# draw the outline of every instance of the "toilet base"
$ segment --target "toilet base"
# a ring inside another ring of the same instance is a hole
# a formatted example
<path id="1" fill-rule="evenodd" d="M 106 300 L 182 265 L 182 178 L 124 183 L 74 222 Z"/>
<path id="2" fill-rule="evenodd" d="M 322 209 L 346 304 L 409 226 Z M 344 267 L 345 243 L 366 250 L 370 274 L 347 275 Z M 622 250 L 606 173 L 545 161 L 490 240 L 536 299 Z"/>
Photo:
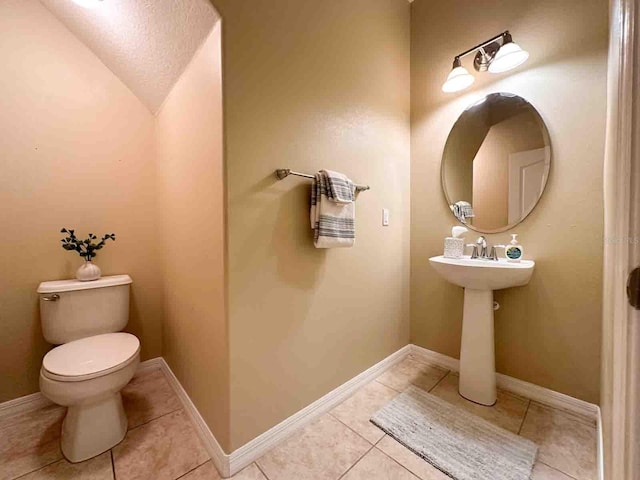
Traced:
<path id="1" fill-rule="evenodd" d="M 78 463 L 96 456 L 112 448 L 123 440 L 127 432 L 128 422 L 123 406 L 120 391 L 108 395 L 98 400 L 88 404 L 81 404 L 69 406 L 62 428 L 61 447 L 63 455 L 72 463 Z"/>

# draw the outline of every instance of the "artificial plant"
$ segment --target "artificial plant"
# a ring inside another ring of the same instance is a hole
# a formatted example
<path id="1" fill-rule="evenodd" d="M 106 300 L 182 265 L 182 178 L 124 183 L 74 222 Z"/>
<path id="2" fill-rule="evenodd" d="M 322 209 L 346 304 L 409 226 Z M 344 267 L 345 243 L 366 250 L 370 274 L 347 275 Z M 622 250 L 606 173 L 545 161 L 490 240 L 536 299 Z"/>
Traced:
<path id="1" fill-rule="evenodd" d="M 105 245 L 107 240 L 115 241 L 115 234 L 112 233 L 103 235 L 99 242 L 95 243 L 98 237 L 92 233 L 89 233 L 87 238 L 83 240 L 77 238 L 73 229 L 64 228 L 59 232 L 68 235 L 61 240 L 63 248 L 68 251 L 76 251 L 83 258 L 87 261 L 90 261 L 97 256 L 97 251 L 102 249 Z"/>

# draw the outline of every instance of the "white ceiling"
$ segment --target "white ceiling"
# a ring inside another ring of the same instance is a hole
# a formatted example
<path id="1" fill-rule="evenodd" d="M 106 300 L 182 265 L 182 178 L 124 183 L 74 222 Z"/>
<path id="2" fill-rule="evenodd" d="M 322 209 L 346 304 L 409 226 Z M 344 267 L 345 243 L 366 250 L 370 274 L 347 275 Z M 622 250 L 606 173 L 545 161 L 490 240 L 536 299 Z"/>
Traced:
<path id="1" fill-rule="evenodd" d="M 101 59 L 103 63 L 123 81 L 129 88 L 154 114 L 158 112 L 163 102 L 197 50 L 209 34 L 218 19 L 217 13 L 209 0 L 105 0 L 91 10 L 77 5 L 71 0 L 40 0 L 58 19 Z"/>

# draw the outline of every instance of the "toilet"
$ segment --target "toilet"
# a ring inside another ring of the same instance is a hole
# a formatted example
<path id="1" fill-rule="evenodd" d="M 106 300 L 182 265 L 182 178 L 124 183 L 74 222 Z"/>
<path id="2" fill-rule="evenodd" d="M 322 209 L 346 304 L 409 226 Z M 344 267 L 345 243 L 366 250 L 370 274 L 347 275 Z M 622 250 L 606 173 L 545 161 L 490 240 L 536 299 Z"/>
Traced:
<path id="1" fill-rule="evenodd" d="M 42 329 L 46 341 L 57 346 L 45 355 L 40 372 L 40 389 L 43 395 L 55 403 L 68 408 L 62 427 L 61 448 L 64 455 L 70 462 L 81 462 L 105 452 L 120 442 L 126 434 L 128 422 L 122 404 L 121 391 L 133 377 L 140 360 L 140 342 L 135 336 L 121 331 L 127 324 L 129 317 L 129 293 L 132 280 L 128 275 L 118 275 L 87 282 L 75 280 L 51 281 L 41 283 L 38 288 Z"/>

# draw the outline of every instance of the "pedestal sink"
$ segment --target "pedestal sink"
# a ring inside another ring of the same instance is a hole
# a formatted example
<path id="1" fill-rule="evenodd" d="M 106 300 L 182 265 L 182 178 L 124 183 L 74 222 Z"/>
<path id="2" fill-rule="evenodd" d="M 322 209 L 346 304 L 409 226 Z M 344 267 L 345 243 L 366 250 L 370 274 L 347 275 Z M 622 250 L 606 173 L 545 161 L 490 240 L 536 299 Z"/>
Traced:
<path id="1" fill-rule="evenodd" d="M 526 285 L 530 281 L 536 262 L 524 260 L 518 263 L 511 263 L 504 259 L 498 261 L 465 257 L 460 259 L 453 259 L 437 256 L 429 259 L 431 265 L 445 280 L 464 288 L 463 326 L 461 344 L 460 373 L 459 393 L 467 399 L 480 404 L 489 406 L 495 404 L 497 398 L 495 368 L 493 291 L 501 289 Z"/>

